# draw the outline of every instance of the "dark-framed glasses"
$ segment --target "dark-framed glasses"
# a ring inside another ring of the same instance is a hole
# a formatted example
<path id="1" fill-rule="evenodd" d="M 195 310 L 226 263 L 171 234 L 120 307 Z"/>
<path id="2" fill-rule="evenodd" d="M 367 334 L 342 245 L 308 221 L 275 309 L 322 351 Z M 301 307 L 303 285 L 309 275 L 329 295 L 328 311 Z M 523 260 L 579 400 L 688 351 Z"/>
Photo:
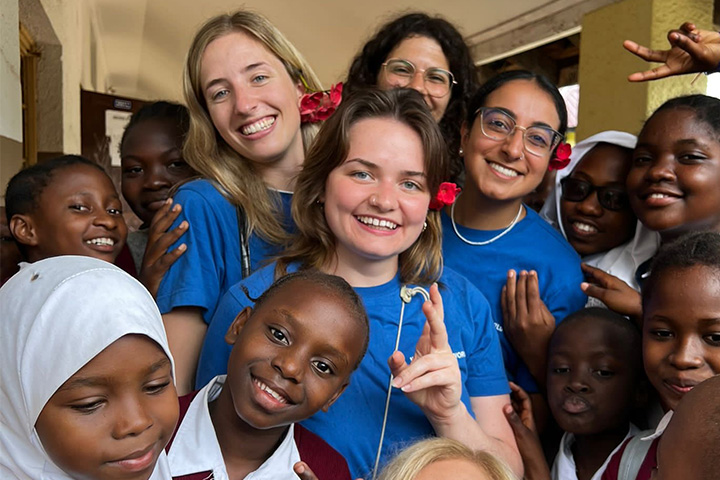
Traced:
<path id="1" fill-rule="evenodd" d="M 630 208 L 627 191 L 619 187 L 598 187 L 585 180 L 569 177 L 565 177 L 560 181 L 562 190 L 561 199 L 572 202 L 580 202 L 584 200 L 593 192 L 597 192 L 597 196 L 598 202 L 603 208 L 614 211 L 620 211 Z"/>
<path id="2" fill-rule="evenodd" d="M 396 58 L 391 58 L 381 65 L 390 84 L 402 87 L 408 86 L 419 71 L 423 76 L 425 89 L 430 96 L 437 97 L 444 97 L 449 93 L 452 87 L 456 82 L 452 73 L 441 68 L 433 67 L 423 70 L 416 68 L 414 64 L 407 60 Z"/>
<path id="3" fill-rule="evenodd" d="M 523 141 L 525 149 L 532 154 L 540 156 L 551 153 L 563 137 L 560 133 L 549 127 L 539 126 L 523 127 L 517 125 L 515 119 L 503 110 L 490 107 L 481 107 L 475 112 L 476 116 L 479 112 L 481 119 L 481 131 L 487 137 L 498 141 L 506 139 L 517 129 L 523 131 Z"/>

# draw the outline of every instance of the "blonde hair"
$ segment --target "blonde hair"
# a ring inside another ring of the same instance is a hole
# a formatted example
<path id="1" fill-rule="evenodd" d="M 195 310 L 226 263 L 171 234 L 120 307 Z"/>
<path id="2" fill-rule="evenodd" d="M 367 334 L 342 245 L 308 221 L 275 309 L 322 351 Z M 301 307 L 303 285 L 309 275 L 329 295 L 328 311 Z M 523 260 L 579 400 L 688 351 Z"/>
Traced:
<path id="1" fill-rule="evenodd" d="M 287 237 L 278 216 L 279 200 L 276 193 L 269 191 L 263 180 L 253 169 L 250 161 L 233 150 L 218 134 L 209 115 L 200 80 L 201 60 L 207 46 L 214 40 L 230 33 L 239 32 L 247 34 L 259 41 L 281 61 L 292 80 L 297 83 L 303 83 L 307 88 L 319 91 L 322 87 L 319 80 L 305 59 L 277 28 L 261 15 L 244 9 L 230 14 L 222 14 L 208 20 L 197 32 L 187 55 L 183 81 L 184 95 L 190 114 L 190 125 L 183 151 L 185 160 L 200 174 L 219 183 L 230 202 L 243 208 L 248 221 L 249 233 L 256 229 L 261 236 L 272 243 L 281 244 Z M 318 125 L 302 124 L 301 129 L 304 148 L 308 148 L 318 130 Z"/>
<path id="2" fill-rule="evenodd" d="M 483 451 L 476 451 L 455 440 L 444 438 L 432 438 L 418 442 L 404 450 L 393 459 L 383 470 L 379 476 L 379 480 L 412 480 L 419 474 L 422 469 L 435 462 L 443 460 L 456 459 L 464 460 L 474 464 L 481 468 L 491 480 L 518 480 L 506 464 L 490 453 Z M 450 477 L 452 472 L 448 472 Z"/>
<path id="3" fill-rule="evenodd" d="M 314 143 L 307 154 L 304 167 L 298 178 L 292 205 L 292 214 L 298 231 L 284 254 L 277 260 L 276 275 L 284 275 L 290 263 L 300 262 L 303 268 L 322 268 L 331 263 L 336 253 L 336 238 L 328 226 L 320 200 L 324 195 L 326 182 L 330 173 L 344 162 L 349 151 L 349 131 L 354 124 L 361 120 L 371 118 L 390 118 L 405 124 L 418 134 L 423 146 L 425 171 L 430 195 L 435 196 L 441 182 L 446 179 L 448 166 L 445 143 L 439 128 L 430 113 L 421 95 L 412 89 L 395 89 L 387 91 L 371 90 L 359 90 L 345 98 L 336 112 L 323 125 Z M 401 282 L 426 285 L 438 280 L 442 270 L 441 240 L 442 236 L 440 215 L 439 211 L 429 211 L 427 217 L 427 228 L 407 251 L 400 253 L 399 262 Z"/>

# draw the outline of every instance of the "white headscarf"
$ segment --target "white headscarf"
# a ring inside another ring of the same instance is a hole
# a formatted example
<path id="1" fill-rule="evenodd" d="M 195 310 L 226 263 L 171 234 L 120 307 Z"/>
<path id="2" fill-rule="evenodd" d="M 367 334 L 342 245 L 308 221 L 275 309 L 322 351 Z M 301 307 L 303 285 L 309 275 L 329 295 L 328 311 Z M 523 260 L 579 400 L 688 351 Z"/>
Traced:
<path id="1" fill-rule="evenodd" d="M 44 406 L 59 387 L 94 357 L 118 339 L 129 334 L 142 334 L 154 340 L 172 361 L 161 317 L 152 297 L 140 283 L 110 263 L 89 257 L 73 256 L 59 256 L 24 265 L 0 290 L 0 454 L 0 475 L 2 479 L 65 480 L 72 478 L 56 466 L 45 452 L 35 429 L 35 424 Z M 152 479 L 171 479 L 164 451 L 152 475 Z"/>
<path id="2" fill-rule="evenodd" d="M 642 263 L 652 257 L 656 252 L 660 243 L 659 235 L 645 227 L 638 221 L 633 239 L 606 252 L 591 255 L 583 258 L 583 262 L 596 267 L 619 278 L 638 291 L 640 287 L 635 279 L 635 272 Z M 638 138 L 626 132 L 614 131 L 605 131 L 592 136 L 578 143 L 573 149 L 569 165 L 564 169 L 557 172 L 554 187 L 540 212 L 541 216 L 558 230 L 567 238 L 561 222 L 560 202 L 562 193 L 560 181 L 570 174 L 584 156 L 599 143 L 606 143 L 634 150 Z"/>

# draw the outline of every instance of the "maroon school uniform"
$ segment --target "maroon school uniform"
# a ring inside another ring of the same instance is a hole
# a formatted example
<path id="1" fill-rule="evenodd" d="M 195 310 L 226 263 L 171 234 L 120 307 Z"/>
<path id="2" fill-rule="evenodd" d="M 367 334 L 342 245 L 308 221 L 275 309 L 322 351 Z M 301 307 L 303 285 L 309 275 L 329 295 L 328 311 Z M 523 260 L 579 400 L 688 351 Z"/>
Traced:
<path id="1" fill-rule="evenodd" d="M 650 480 L 653 470 L 657 465 L 657 449 L 660 438 L 658 437 L 653 440 L 644 458 L 637 475 L 634 480 Z M 622 446 L 611 458 L 600 480 L 618 480 L 621 460 L 624 452 L 632 438 L 625 440 Z"/>

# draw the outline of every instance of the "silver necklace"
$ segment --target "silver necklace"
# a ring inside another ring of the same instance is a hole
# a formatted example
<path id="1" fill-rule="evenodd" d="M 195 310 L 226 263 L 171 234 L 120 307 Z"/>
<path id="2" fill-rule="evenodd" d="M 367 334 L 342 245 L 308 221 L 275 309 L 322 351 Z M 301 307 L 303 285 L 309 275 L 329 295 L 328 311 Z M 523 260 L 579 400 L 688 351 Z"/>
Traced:
<path id="1" fill-rule="evenodd" d="M 476 241 L 471 241 L 462 236 L 458 230 L 454 218 L 454 210 L 457 202 L 454 202 L 451 206 L 450 219 L 455 234 L 465 243 L 474 246 L 483 246 L 494 242 L 502 237 L 511 231 L 517 223 L 523 210 L 522 202 L 517 213 L 517 214 L 510 224 L 504 230 L 494 237 L 488 240 L 475 242 Z"/>

